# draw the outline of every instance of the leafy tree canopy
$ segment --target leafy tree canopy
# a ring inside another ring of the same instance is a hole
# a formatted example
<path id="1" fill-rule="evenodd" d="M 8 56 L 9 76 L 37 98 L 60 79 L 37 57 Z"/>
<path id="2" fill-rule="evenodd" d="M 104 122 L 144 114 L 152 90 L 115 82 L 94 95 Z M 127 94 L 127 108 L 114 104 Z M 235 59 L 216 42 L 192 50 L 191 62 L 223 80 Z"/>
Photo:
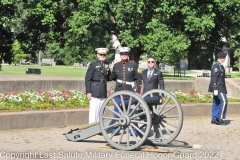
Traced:
<path id="1" fill-rule="evenodd" d="M 44 0 L 40 1 L 34 0 L 17 0 L 15 1 L 1 1 L 0 6 L 1 10 L 0 14 L 1 38 L 1 57 L 5 59 L 9 62 L 13 61 L 11 50 L 6 47 L 11 47 L 15 39 L 25 46 L 20 46 L 24 52 L 31 55 L 31 57 L 36 57 L 36 53 L 40 50 L 44 51 L 44 56 L 53 58 L 64 64 L 70 64 L 74 62 L 82 62 L 91 61 L 96 58 L 94 49 L 98 47 L 106 47 L 111 48 L 111 35 L 113 34 L 117 36 L 122 46 L 128 46 L 132 49 L 130 53 L 130 58 L 138 62 L 141 55 L 149 55 L 153 56 L 160 62 L 164 61 L 176 67 L 181 59 L 188 59 L 190 66 L 200 62 L 203 66 L 213 54 L 216 53 L 225 45 L 234 49 L 239 48 L 240 20 L 240 1 L 236 0 L 227 1 L 223 0 L 188 0 L 174 1 L 164 0 L 160 1 L 154 0 L 131 0 L 127 1 L 123 0 L 97 0 L 93 1 L 85 0 Z M 12 28 L 15 32 L 10 32 Z M 202 47 L 207 48 L 202 51 Z"/>

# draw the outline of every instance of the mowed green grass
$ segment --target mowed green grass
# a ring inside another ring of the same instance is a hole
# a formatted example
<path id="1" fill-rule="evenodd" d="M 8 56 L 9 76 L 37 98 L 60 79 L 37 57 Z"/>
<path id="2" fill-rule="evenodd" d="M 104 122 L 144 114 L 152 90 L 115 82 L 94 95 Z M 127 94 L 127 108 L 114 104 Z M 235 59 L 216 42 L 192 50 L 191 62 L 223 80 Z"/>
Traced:
<path id="1" fill-rule="evenodd" d="M 87 69 L 85 68 L 86 69 L 75 68 L 71 66 L 67 66 L 59 65 L 52 67 L 54 66 L 47 66 L 29 65 L 23 65 L 19 66 L 11 65 L 2 65 L 2 71 L 0 71 L 0 75 L 3 74 L 9 74 L 22 75 L 26 74 L 26 69 L 29 68 L 37 68 L 41 69 L 41 75 L 46 76 L 52 76 L 77 77 L 85 77 Z M 185 80 L 192 80 L 196 78 L 187 76 L 183 77 L 176 77 L 172 75 L 170 75 L 174 73 L 163 73 L 164 78 L 166 79 Z M 186 73 L 192 73 L 191 71 L 187 71 Z M 141 68 L 140 68 L 141 71 L 145 70 Z"/>
<path id="2" fill-rule="evenodd" d="M 41 75 L 46 76 L 68 76 L 81 77 L 85 77 L 87 69 L 73 68 L 75 67 L 69 66 L 62 66 L 60 65 L 52 67 L 53 66 L 46 66 L 28 65 L 21 66 L 7 65 L 2 65 L 2 71 L 0 71 L 0 74 L 14 74 L 18 75 L 19 74 L 26 74 L 26 69 L 29 68 L 37 68 L 41 69 Z"/>
<path id="3" fill-rule="evenodd" d="M 234 72 L 236 73 L 231 73 L 231 77 L 236 78 L 240 78 L 240 72 Z"/>
<path id="4" fill-rule="evenodd" d="M 26 74 L 26 69 L 29 68 L 37 68 L 41 69 L 41 75 L 46 76 L 63 76 L 68 77 L 66 76 L 73 77 L 85 77 L 87 69 L 74 68 L 73 66 L 58 65 L 56 66 L 47 66 L 29 65 L 23 65 L 19 66 L 11 65 L 2 65 L 2 71 L 0 71 L 0 75 L 3 74 L 9 74 L 22 75 Z M 173 72 L 169 73 L 163 73 L 164 79 L 179 80 L 193 80 L 196 78 L 187 75 L 195 72 L 194 71 L 188 70 L 185 72 L 185 76 L 182 75 L 181 77 L 173 76 Z M 238 78 L 240 78 L 240 72 L 233 72 L 235 73 L 231 73 L 231 77 Z M 141 71 L 145 70 L 141 68 L 140 68 Z"/>

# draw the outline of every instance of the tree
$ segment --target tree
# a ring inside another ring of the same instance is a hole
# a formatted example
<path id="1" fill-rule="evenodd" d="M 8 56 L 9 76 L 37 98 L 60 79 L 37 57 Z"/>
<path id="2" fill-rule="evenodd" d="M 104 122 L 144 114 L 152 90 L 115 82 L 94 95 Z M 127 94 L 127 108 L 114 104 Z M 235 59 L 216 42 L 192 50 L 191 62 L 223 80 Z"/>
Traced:
<path id="1" fill-rule="evenodd" d="M 210 1 L 206 0 L 188 0 L 174 1 L 164 0 L 160 1 L 154 0 L 131 0 L 127 1 L 123 0 L 97 0 L 93 1 L 85 0 L 45 0 L 41 1 L 33 0 L 18 0 L 13 3 L 7 2 L 0 6 L 4 12 L 1 12 L 1 25 L 5 21 L 4 17 L 13 20 L 7 26 L 7 35 L 9 42 L 3 42 L 4 46 L 11 47 L 14 39 L 26 45 L 21 47 L 24 52 L 31 55 L 34 58 L 39 50 L 42 50 L 46 56 L 50 56 L 64 64 L 70 64 L 74 62 L 80 62 L 91 61 L 96 58 L 94 49 L 98 47 L 106 47 L 111 48 L 110 38 L 112 34 L 116 35 L 120 41 L 122 46 L 127 46 L 131 47 L 130 58 L 138 63 L 140 55 L 146 54 L 153 56 L 160 62 L 165 61 L 173 65 L 178 66 L 181 59 L 188 59 L 189 64 L 189 68 L 193 67 L 202 68 L 208 66 L 208 59 L 211 58 L 213 53 L 217 53 L 224 45 L 234 48 L 239 48 L 240 14 L 240 1 L 236 0 L 227 1 L 219 0 Z M 13 59 L 12 54 L 8 54 L 9 58 L 9 62 Z M 200 49 L 204 46 L 206 50 Z M 14 32 L 10 32 L 13 27 Z M 223 38 L 227 39 L 224 42 Z"/>
<path id="2" fill-rule="evenodd" d="M 29 55 L 24 53 L 22 49 L 21 48 L 21 44 L 16 40 L 15 40 L 12 46 L 12 48 L 11 52 L 12 52 L 14 57 L 13 61 L 15 64 L 15 65 L 19 63 L 20 63 L 20 61 L 24 59 L 29 58 Z"/>
<path id="3" fill-rule="evenodd" d="M 78 0 L 78 9 L 74 11 L 72 16 L 69 20 L 69 31 L 65 38 L 72 38 L 68 46 L 74 45 L 74 43 L 81 44 L 81 49 L 94 48 L 104 43 L 108 44 L 105 39 L 113 33 L 118 37 L 122 45 L 131 47 L 130 58 L 138 62 L 140 55 L 145 54 L 150 54 L 156 57 L 160 61 L 167 61 L 175 65 L 179 64 L 179 60 L 187 58 L 192 63 L 207 61 L 209 57 L 212 57 L 212 53 L 216 52 L 226 44 L 230 43 L 239 28 L 239 21 L 234 18 L 239 17 L 239 10 L 240 2 L 236 0 L 224 2 L 221 0 L 216 1 L 198 0 L 171 1 L 167 0 L 158 1 L 156 0 L 149 0 L 145 1 L 141 0 L 119 1 L 100 0 L 96 1 Z M 206 51 L 200 50 L 204 46 L 208 47 Z M 227 42 L 222 41 L 225 36 Z M 232 26 L 236 27 L 235 30 Z"/>
<path id="4" fill-rule="evenodd" d="M 13 41 L 13 30 L 12 26 L 14 26 L 14 3 L 11 1 L 4 0 L 0 1 L 0 33 L 1 31 L 0 38 L 0 72 L 1 70 L 1 66 L 3 59 L 5 63 L 11 63 L 13 59 L 13 55 L 11 52 L 11 48 Z"/>
<path id="5" fill-rule="evenodd" d="M 239 68 L 240 70 L 240 49 L 236 49 L 234 52 L 234 58 L 237 58 L 237 61 L 235 61 L 234 66 L 235 67 Z"/>

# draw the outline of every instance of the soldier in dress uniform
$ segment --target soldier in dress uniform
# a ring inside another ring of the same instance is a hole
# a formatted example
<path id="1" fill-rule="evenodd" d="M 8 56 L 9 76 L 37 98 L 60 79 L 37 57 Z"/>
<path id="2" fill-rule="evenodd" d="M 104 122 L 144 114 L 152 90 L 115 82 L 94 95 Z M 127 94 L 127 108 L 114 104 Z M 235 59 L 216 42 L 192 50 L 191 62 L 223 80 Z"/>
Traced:
<path id="1" fill-rule="evenodd" d="M 96 48 L 95 51 L 96 51 L 98 60 L 94 62 L 90 63 L 85 78 L 85 82 L 86 92 L 88 100 L 90 100 L 89 117 L 89 123 L 99 122 L 99 114 L 100 108 L 102 104 L 107 97 L 107 81 L 109 81 L 110 72 L 109 65 L 105 60 L 107 55 L 108 49 L 106 48 Z"/>
<path id="2" fill-rule="evenodd" d="M 116 81 L 115 92 L 125 90 L 134 91 L 139 94 L 141 89 L 140 87 L 142 83 L 141 81 L 141 77 L 140 72 L 138 66 L 138 64 L 134 62 L 129 60 L 128 53 L 130 52 L 130 48 L 128 47 L 123 47 L 119 49 L 121 60 L 120 62 L 115 63 L 110 77 L 114 80 Z M 136 87 L 135 84 L 135 80 L 136 82 Z M 127 97 L 126 98 L 127 100 Z"/>
<path id="3" fill-rule="evenodd" d="M 142 83 L 141 81 L 141 77 L 140 72 L 138 66 L 138 64 L 134 62 L 129 60 L 128 53 L 130 52 L 130 48 L 128 47 L 123 47 L 119 49 L 120 57 L 121 57 L 121 61 L 114 64 L 114 65 L 110 78 L 111 79 L 116 81 L 115 92 L 125 90 L 127 90 L 135 92 L 138 94 L 140 93 L 141 88 L 140 88 Z M 118 104 L 121 102 L 120 98 L 115 98 L 115 100 Z M 116 106 L 114 106 L 114 111 L 119 112 Z M 125 96 L 124 99 L 126 100 L 130 97 Z M 119 117 L 116 115 L 114 115 L 114 117 Z M 116 129 L 113 129 L 113 133 L 114 131 Z"/>
<path id="4" fill-rule="evenodd" d="M 217 53 L 218 61 L 214 63 L 211 69 L 211 78 L 208 90 L 208 92 L 213 92 L 212 112 L 212 117 L 211 124 L 224 125 L 225 125 L 224 121 L 222 120 L 226 118 L 227 107 L 228 101 L 227 96 L 227 92 L 225 80 L 225 69 L 223 65 L 222 64 L 225 60 L 226 54 L 222 52 Z"/>

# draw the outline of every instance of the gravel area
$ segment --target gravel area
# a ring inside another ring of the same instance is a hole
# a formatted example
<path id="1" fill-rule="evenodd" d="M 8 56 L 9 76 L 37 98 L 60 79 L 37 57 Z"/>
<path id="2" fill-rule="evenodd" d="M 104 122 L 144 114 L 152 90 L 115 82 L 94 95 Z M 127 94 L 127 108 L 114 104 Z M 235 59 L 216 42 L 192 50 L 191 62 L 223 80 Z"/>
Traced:
<path id="1" fill-rule="evenodd" d="M 228 115 L 226 122 L 227 126 L 214 125 L 210 123 L 210 117 L 185 117 L 184 120 L 182 129 L 177 139 L 172 143 L 181 145 L 190 146 L 197 144 L 202 146 L 202 149 L 195 149 L 187 147 L 158 146 L 163 150 L 168 150 L 173 152 L 171 153 L 162 153 L 138 151 L 123 151 L 112 149 L 100 148 L 107 144 L 103 136 L 96 135 L 82 142 L 72 142 L 67 140 L 63 134 L 67 132 L 71 129 L 78 127 L 76 126 L 67 126 L 63 128 L 54 127 L 48 128 L 38 128 L 15 130 L 0 130 L 0 159 L 8 160 L 9 159 L 50 159 L 59 160 L 82 159 L 90 160 L 91 159 L 95 160 L 106 159 L 126 160 L 133 159 L 144 159 L 148 160 L 159 159 L 210 159 L 233 160 L 238 160 L 240 156 L 240 144 L 239 146 L 240 138 L 240 115 Z M 152 146 L 143 146 L 148 148 Z"/>

